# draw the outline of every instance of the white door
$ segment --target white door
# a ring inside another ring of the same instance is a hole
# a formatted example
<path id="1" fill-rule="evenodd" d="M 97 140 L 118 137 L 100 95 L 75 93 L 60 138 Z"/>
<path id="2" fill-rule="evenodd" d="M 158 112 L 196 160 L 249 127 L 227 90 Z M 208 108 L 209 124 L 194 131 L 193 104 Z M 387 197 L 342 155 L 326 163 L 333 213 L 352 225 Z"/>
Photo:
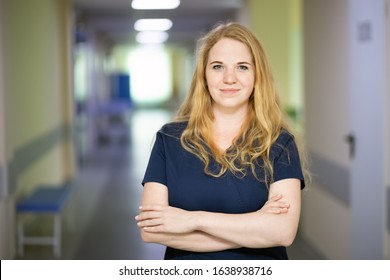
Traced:
<path id="1" fill-rule="evenodd" d="M 385 224 L 385 181 L 386 143 L 385 139 L 386 101 L 385 97 L 386 87 L 385 9 L 385 0 L 349 0 L 349 10 L 350 46 L 349 85 L 351 141 L 350 154 L 351 163 L 350 176 L 350 205 L 351 209 L 350 230 L 351 237 L 350 241 L 351 259 L 380 259 L 384 258 Z"/>

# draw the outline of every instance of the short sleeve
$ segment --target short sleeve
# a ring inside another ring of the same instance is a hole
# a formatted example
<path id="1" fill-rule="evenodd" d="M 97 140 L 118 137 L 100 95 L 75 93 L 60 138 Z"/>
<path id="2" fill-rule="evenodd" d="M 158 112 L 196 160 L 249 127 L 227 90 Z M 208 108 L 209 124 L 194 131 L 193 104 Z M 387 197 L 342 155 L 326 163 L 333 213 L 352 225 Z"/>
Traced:
<path id="1" fill-rule="evenodd" d="M 274 182 L 281 180 L 291 178 L 295 178 L 301 180 L 301 190 L 305 187 L 304 177 L 302 171 L 301 163 L 298 151 L 296 144 L 292 135 L 283 132 L 280 141 L 277 141 L 276 156 L 274 159 Z"/>
<path id="2" fill-rule="evenodd" d="M 149 160 L 142 183 L 143 185 L 148 182 L 155 182 L 167 185 L 166 168 L 166 158 L 163 139 L 162 135 L 158 132 L 156 136 L 156 139 L 153 146 Z"/>

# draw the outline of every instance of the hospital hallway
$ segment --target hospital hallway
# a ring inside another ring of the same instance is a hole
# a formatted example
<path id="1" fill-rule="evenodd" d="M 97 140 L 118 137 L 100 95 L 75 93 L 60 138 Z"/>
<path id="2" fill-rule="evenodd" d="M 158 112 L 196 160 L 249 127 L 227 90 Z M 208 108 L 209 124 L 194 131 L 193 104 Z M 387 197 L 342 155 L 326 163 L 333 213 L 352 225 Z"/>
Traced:
<path id="1" fill-rule="evenodd" d="M 165 8 L 137 5 L 141 3 L 161 3 L 166 1 L 124 0 L 0 0 L 0 260 L 161 260 L 166 249 L 160 245 L 143 243 L 134 218 L 138 213 L 143 188 L 141 184 L 156 133 L 162 125 L 169 121 L 190 92 L 198 92 L 195 81 L 201 81 L 202 45 L 205 35 L 218 24 L 234 22 L 248 28 L 258 40 L 261 46 L 249 44 L 255 71 L 255 91 L 258 116 L 262 122 L 268 89 L 276 89 L 280 108 L 294 134 L 302 156 L 306 186 L 302 193 L 302 203 L 298 233 L 293 245 L 288 248 L 290 259 L 307 260 L 390 260 L 390 16 L 390 0 L 329 1 L 317 0 L 172 0 L 176 4 Z M 272 70 L 272 83 L 264 82 L 263 69 Z M 264 65 L 256 63 L 263 54 L 267 58 Z M 58 247 L 59 231 L 62 247 Z"/>
<path id="2" fill-rule="evenodd" d="M 62 223 L 62 250 L 61 259 L 85 260 L 157 260 L 163 258 L 164 247 L 160 245 L 142 243 L 134 218 L 137 213 L 140 200 L 142 187 L 140 183 L 147 163 L 154 135 L 161 125 L 169 120 L 171 116 L 169 110 L 157 109 L 146 109 L 129 112 L 122 121 L 110 126 L 105 139 L 98 141 L 92 153 L 79 160 L 80 168 L 73 184 L 73 192 L 64 212 Z M 298 237 L 293 245 L 289 250 L 290 259 L 321 259 L 317 254 Z M 18 259 L 56 259 L 51 246 L 37 246 L 25 245 L 24 256 Z M 48 218 L 46 227 L 50 228 L 51 222 Z M 80 128 L 80 133 L 88 130 Z"/>

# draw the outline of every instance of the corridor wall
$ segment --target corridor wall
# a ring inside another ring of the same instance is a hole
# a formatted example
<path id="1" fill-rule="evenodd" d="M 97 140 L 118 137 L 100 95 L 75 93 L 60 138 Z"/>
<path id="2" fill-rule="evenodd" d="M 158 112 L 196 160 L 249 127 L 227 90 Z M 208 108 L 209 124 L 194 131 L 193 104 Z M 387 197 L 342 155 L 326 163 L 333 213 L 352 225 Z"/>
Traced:
<path id="1" fill-rule="evenodd" d="M 74 174 L 72 128 L 73 106 L 72 95 L 71 66 L 72 62 L 71 51 L 72 42 L 71 37 L 72 13 L 71 1 L 65 0 L 38 0 L 34 1 L 14 0 L 2 0 L 2 27 L 3 39 L 1 52 L 3 56 L 1 63 L 3 87 L 3 99 L 6 103 L 5 133 L 0 136 L 0 146 L 5 147 L 5 162 L 7 178 L 5 185 L 6 191 L 0 202 L 1 211 L 0 215 L 1 225 L 5 225 L 8 231 L 7 237 L 0 240 L 0 257 L 4 259 L 13 258 L 15 254 L 14 243 L 14 203 L 22 196 L 30 192 L 37 186 L 41 184 L 54 184 L 61 183 L 72 178 Z"/>
<path id="2" fill-rule="evenodd" d="M 306 122 L 305 129 L 314 182 L 313 186 L 304 198 L 302 212 L 302 233 L 305 239 L 323 253 L 324 257 L 330 259 L 386 259 L 386 205 L 390 204 L 386 196 L 386 181 L 385 147 L 386 143 L 385 126 L 385 58 L 384 29 L 385 7 L 383 0 L 336 1 L 306 0 L 304 4 L 305 94 Z"/>
<path id="3" fill-rule="evenodd" d="M 309 155 L 309 161 L 313 182 L 303 193 L 303 199 L 300 232 L 300 236 L 309 249 L 321 258 L 329 259 L 370 258 L 385 258 L 389 256 L 389 230 L 390 226 L 389 209 L 390 194 L 389 187 L 389 143 L 389 132 L 385 135 L 385 130 L 389 131 L 389 123 L 386 124 L 385 102 L 383 64 L 379 62 L 386 59 L 383 47 L 383 23 L 389 4 L 387 0 L 329 1 L 316 0 L 290 1 L 281 0 L 273 1 L 260 1 L 247 1 L 250 18 L 250 25 L 262 42 L 270 58 L 283 106 L 288 112 L 291 108 L 301 113 L 297 126 L 302 136 Z M 354 147 L 346 141 L 349 134 L 357 137 L 357 157 L 354 159 Z M 366 112 L 360 116 L 358 106 L 362 106 L 360 112 Z M 359 98 L 359 105 L 352 103 Z M 367 158 L 365 170 L 363 159 Z M 365 64 L 358 59 L 364 57 Z M 358 246 L 359 242 L 368 247 Z M 364 120 L 370 124 L 363 126 Z M 363 241 L 363 234 L 368 237 Z"/>
<path id="4" fill-rule="evenodd" d="M 270 61 L 281 102 L 284 109 L 291 118 L 295 127 L 301 132 L 303 125 L 304 118 L 303 95 L 303 64 L 302 55 L 303 51 L 302 40 L 302 0 L 278 0 L 274 1 L 262 0 L 247 1 L 248 4 L 249 22 L 251 28 L 257 36 L 265 49 Z"/>
<path id="5" fill-rule="evenodd" d="M 0 259 L 4 258 L 10 250 L 10 247 L 7 242 L 13 234 L 12 230 L 9 230 L 8 224 L 10 224 L 9 217 L 7 210 L 10 209 L 10 203 L 8 197 L 8 179 L 7 164 L 9 157 L 7 149 L 7 116 L 8 111 L 6 106 L 7 102 L 7 97 L 5 93 L 4 64 L 4 6 L 3 0 L 0 0 L 0 211 L 3 215 L 0 214 Z"/>

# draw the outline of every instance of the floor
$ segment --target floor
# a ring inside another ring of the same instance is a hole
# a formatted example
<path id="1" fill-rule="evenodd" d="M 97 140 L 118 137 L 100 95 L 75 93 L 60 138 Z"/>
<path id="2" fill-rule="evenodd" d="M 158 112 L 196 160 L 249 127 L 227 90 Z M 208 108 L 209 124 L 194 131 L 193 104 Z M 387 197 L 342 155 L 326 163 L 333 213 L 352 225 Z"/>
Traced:
<path id="1" fill-rule="evenodd" d="M 80 154 L 89 155 L 79 158 L 80 167 L 74 183 L 74 190 L 64 213 L 62 224 L 62 251 L 60 259 L 93 260 L 148 260 L 159 259 L 163 258 L 164 246 L 143 243 L 139 235 L 134 219 L 139 205 L 142 187 L 140 183 L 147 163 L 154 135 L 160 126 L 171 118 L 171 113 L 166 110 L 153 110 L 149 109 L 130 112 L 123 121 L 110 126 L 110 130 L 105 130 L 107 137 L 101 137 L 92 145 L 85 145 L 85 133 L 91 133 L 81 127 L 80 142 Z M 290 259 L 310 260 L 321 258 L 298 236 L 292 247 L 288 248 Z M 25 246 L 25 252 L 23 256 L 18 256 L 17 259 L 56 259 L 51 246 Z M 50 221 L 47 217 L 42 220 L 41 225 L 50 231 Z"/>

